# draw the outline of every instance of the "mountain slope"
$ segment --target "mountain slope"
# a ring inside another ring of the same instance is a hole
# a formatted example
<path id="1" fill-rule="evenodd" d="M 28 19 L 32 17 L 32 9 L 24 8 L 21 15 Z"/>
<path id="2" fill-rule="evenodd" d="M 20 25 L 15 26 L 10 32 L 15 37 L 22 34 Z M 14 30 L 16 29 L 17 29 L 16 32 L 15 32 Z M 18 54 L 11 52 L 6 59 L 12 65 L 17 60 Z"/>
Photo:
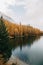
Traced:
<path id="1" fill-rule="evenodd" d="M 21 25 L 20 23 L 20 25 L 12 23 L 9 21 L 13 21 L 13 20 L 0 12 L 0 18 L 2 15 L 3 19 L 3 20 L 7 28 L 9 35 L 10 36 L 14 37 L 15 36 L 34 36 L 43 34 L 43 31 L 42 33 L 39 29 L 35 28 L 32 28 L 34 27 L 27 25 L 29 26 L 25 25 Z"/>
<path id="2" fill-rule="evenodd" d="M 6 20 L 7 20 L 11 22 L 14 21 L 12 18 L 6 15 L 1 12 L 0 13 L 0 18 L 1 16 Z"/>
<path id="3" fill-rule="evenodd" d="M 31 35 L 29 36 L 34 35 L 32 36 L 36 35 L 40 35 L 41 33 L 42 32 L 38 29 L 37 28 L 33 28 L 32 26 L 21 25 L 20 23 L 20 25 L 12 23 L 4 19 L 5 20 L 3 20 L 7 28 L 9 35 L 12 36 L 19 35 L 19 36 L 23 35 L 27 36 Z"/>

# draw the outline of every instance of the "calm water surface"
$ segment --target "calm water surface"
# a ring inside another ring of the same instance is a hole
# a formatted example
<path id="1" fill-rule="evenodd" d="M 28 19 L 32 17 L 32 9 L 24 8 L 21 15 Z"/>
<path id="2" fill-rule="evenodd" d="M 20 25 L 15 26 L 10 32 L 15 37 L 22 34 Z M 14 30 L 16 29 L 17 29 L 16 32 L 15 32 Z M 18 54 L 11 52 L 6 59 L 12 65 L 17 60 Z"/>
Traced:
<path id="1" fill-rule="evenodd" d="M 13 55 L 13 59 L 15 56 L 19 58 L 20 60 L 24 61 L 26 63 L 30 64 L 30 65 L 43 65 L 43 36 L 40 37 L 29 37 L 29 38 L 15 38 L 15 39 L 12 39 L 10 40 L 10 44 L 7 46 L 7 45 L 3 45 L 3 47 L 0 47 L 2 52 L 3 51 L 4 58 L 8 60 Z M 5 48 L 3 49 L 3 47 Z M 6 47 L 8 47 L 6 48 Z"/>

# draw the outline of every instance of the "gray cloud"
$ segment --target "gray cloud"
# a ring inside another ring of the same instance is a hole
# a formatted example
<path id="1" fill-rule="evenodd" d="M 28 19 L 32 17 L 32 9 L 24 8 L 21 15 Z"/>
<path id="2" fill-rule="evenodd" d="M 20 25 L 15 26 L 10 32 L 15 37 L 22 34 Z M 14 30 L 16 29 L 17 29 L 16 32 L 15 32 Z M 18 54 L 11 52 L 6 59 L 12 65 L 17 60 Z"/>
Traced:
<path id="1" fill-rule="evenodd" d="M 43 25 L 43 0 L 2 0 L 4 1 L 0 1 L 0 11 L 4 12 L 5 13 L 11 17 L 18 23 L 21 21 L 22 24 L 30 24 L 31 25 L 39 28 L 42 29 Z M 6 3 L 8 4 L 5 4 Z"/>

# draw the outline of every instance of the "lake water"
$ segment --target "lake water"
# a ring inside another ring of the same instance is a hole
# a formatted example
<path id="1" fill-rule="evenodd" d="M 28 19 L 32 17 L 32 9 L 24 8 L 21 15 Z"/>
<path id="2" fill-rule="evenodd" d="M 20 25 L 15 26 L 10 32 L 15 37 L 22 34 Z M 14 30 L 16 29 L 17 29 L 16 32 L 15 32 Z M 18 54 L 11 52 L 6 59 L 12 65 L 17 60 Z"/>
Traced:
<path id="1" fill-rule="evenodd" d="M 10 42 L 11 46 L 10 44 L 7 50 L 6 48 L 6 51 L 2 52 L 6 55 L 5 58 L 8 60 L 11 56 L 12 54 L 14 58 L 15 56 L 26 63 L 32 65 L 43 65 L 43 36 L 40 37 L 36 36 L 38 37 L 34 37 L 24 38 L 19 38 L 11 39 Z M 5 53 L 6 53 L 7 54 L 5 54 Z M 7 57 L 8 58 L 6 58 L 6 57 Z"/>

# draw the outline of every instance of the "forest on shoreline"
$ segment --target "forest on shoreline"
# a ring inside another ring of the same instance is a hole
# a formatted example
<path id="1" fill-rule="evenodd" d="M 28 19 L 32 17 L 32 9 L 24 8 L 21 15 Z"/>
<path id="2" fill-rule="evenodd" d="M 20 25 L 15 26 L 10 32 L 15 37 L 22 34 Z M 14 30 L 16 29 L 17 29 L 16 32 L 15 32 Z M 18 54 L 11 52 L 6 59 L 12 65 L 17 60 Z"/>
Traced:
<path id="1" fill-rule="evenodd" d="M 25 36 L 23 37 L 28 36 L 34 36 L 43 35 L 43 31 L 38 30 L 40 29 L 34 28 L 32 26 L 28 25 L 22 25 L 21 23 L 19 24 L 11 23 L 10 21 L 3 19 L 2 20 L 6 27 L 7 32 L 8 30 L 9 37 L 18 37 L 21 36 L 21 37 Z M 1 21 L 1 17 L 0 19 Z"/>

